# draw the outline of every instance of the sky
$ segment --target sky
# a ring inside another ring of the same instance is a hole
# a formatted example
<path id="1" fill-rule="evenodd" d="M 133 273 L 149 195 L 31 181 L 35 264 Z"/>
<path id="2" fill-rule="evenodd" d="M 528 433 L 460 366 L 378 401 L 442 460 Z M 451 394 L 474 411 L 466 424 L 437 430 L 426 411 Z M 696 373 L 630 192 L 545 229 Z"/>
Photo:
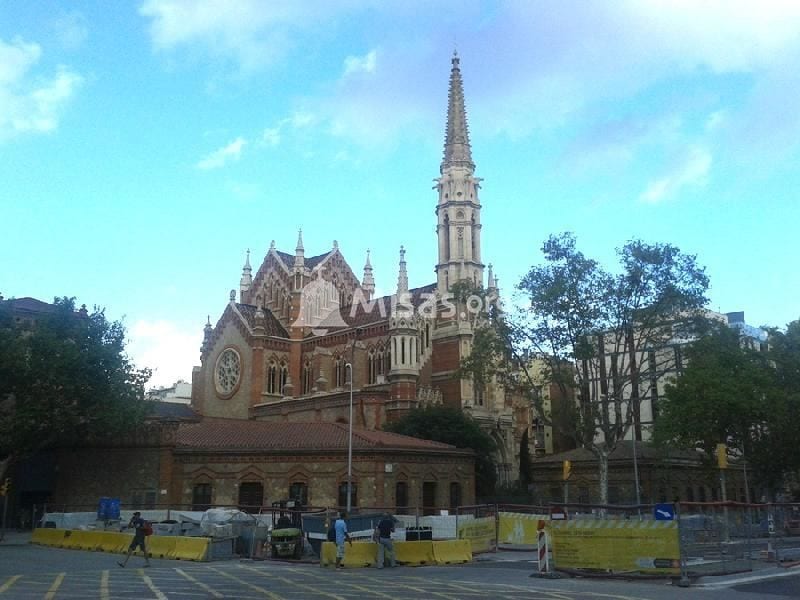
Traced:
<path id="1" fill-rule="evenodd" d="M 800 275 L 800 3 L 792 1 L 556 1 L 206 0 L 82 1 L 5 0 L 0 6 L 0 292 L 5 298 L 70 296 L 126 324 L 132 361 L 154 369 L 153 386 L 191 379 L 207 317 L 215 324 L 238 282 L 248 248 L 255 273 L 271 243 L 292 254 L 302 226 L 306 257 L 329 251 L 334 239 L 359 278 L 369 248 L 379 294 L 395 291 L 400 244 L 405 245 L 411 287 L 433 283 L 436 257 L 434 180 L 442 158 L 450 61 L 455 48 L 460 57 L 476 176 L 482 177 L 482 255 L 494 268 L 505 296 L 532 265 L 542 263 L 541 244 L 551 234 L 574 231 L 579 249 L 613 271 L 617 249 L 630 239 L 673 244 L 696 257 L 710 278 L 710 308 L 724 312 L 743 311 L 749 324 L 781 326 L 800 317 Z"/>

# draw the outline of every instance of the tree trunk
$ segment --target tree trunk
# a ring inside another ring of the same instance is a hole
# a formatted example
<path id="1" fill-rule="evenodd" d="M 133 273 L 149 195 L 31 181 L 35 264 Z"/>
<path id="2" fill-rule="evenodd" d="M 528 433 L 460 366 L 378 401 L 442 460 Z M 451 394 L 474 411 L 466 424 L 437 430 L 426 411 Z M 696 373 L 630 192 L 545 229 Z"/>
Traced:
<path id="1" fill-rule="evenodd" d="M 609 463 L 609 456 L 608 451 L 604 448 L 599 448 L 597 453 L 599 464 L 599 473 L 600 503 L 604 505 L 608 504 Z"/>

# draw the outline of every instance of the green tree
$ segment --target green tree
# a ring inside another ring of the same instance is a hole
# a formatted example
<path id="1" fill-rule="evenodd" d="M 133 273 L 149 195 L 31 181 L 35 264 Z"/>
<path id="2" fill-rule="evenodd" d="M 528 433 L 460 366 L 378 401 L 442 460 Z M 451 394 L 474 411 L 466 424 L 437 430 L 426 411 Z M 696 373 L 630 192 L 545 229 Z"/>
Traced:
<path id="1" fill-rule="evenodd" d="M 102 310 L 96 309 L 90 314 L 84 309 L 76 312 L 74 298 L 61 298 L 54 301 L 52 313 L 45 313 L 32 323 L 14 323 L 8 303 L 0 306 L 0 461 L 1 472 L 17 459 L 44 449 L 109 435 L 118 435 L 138 426 L 145 416 L 144 390 L 151 373 L 148 369 L 137 370 L 125 353 L 125 332 L 121 323 L 108 321 Z"/>
<path id="2" fill-rule="evenodd" d="M 529 484 L 532 482 L 532 468 L 530 454 L 528 429 L 526 428 L 523 433 L 520 444 L 519 473 L 519 477 L 520 487 L 527 492 Z"/>
<path id="3" fill-rule="evenodd" d="M 788 476 L 794 474 L 793 481 L 798 481 L 797 475 L 800 470 L 800 430 L 796 425 L 797 417 L 800 412 L 800 319 L 787 324 L 785 331 L 774 329 L 769 330 L 768 341 L 769 345 L 768 356 L 770 365 L 774 370 L 774 387 L 767 400 L 763 426 L 751 429 L 753 449 L 747 456 L 761 483 L 775 491 L 784 487 Z"/>
<path id="4" fill-rule="evenodd" d="M 476 496 L 487 497 L 494 493 L 496 478 L 496 468 L 493 456 L 495 449 L 494 440 L 482 430 L 476 421 L 458 409 L 439 405 L 432 405 L 412 410 L 403 418 L 384 426 L 384 430 L 418 438 L 450 444 L 458 448 L 471 449 L 475 451 L 475 464 Z"/>
<path id="5" fill-rule="evenodd" d="M 640 399 L 648 394 L 649 379 L 640 377 L 641 362 L 651 348 L 657 348 L 680 336 L 690 335 L 699 322 L 700 309 L 705 305 L 708 280 L 694 256 L 684 254 L 672 245 L 630 241 L 617 251 L 620 265 L 618 274 L 611 273 L 577 249 L 574 235 L 567 233 L 550 237 L 542 247 L 545 263 L 531 268 L 517 286 L 522 306 L 517 312 L 495 316 L 476 337 L 471 356 L 462 362 L 462 369 L 473 372 L 475 377 L 497 377 L 505 386 L 525 395 L 546 424 L 557 427 L 569 422 L 569 429 L 560 432 L 571 437 L 577 445 L 589 449 L 598 459 L 601 503 L 608 502 L 608 456 L 633 428 L 636 438 L 641 440 Z M 563 399 L 575 398 L 573 405 L 561 407 L 562 413 L 557 416 L 545 410 L 542 389 L 554 385 Z"/>
<path id="6" fill-rule="evenodd" d="M 713 463 L 717 444 L 724 443 L 735 452 L 747 454 L 752 449 L 753 433 L 766 425 L 767 405 L 766 399 L 772 395 L 773 379 L 766 355 L 743 344 L 739 332 L 722 323 L 712 325 L 709 332 L 685 347 L 684 354 L 686 365 L 678 378 L 666 386 L 655 431 L 655 440 L 687 448 L 703 449 L 707 458 Z"/>

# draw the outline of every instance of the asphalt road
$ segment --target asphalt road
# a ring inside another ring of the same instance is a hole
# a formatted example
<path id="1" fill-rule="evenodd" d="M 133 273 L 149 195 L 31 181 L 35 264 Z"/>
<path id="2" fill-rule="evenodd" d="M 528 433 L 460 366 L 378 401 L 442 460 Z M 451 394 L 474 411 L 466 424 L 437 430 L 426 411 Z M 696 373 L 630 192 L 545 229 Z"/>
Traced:
<path id="1" fill-rule="evenodd" d="M 677 599 L 740 600 L 799 598 L 800 572 L 784 571 L 788 576 L 773 580 L 741 581 L 730 586 L 719 580 L 713 588 L 677 588 L 663 581 L 630 581 L 569 578 L 549 580 L 529 577 L 534 567 L 529 560 L 488 560 L 466 565 L 434 567 L 399 567 L 395 569 L 324 569 L 314 564 L 259 562 L 237 560 L 207 563 L 153 559 L 153 567 L 146 569 L 142 557 L 133 557 L 125 570 L 117 566 L 118 555 L 33 546 L 25 543 L 14 544 L 2 543 L 0 547 L 0 599 L 121 599 L 198 600 L 209 598 L 295 600 L 315 599 L 364 600 L 371 598 L 445 600 L 489 598 L 512 598 L 526 600 L 671 600 Z"/>

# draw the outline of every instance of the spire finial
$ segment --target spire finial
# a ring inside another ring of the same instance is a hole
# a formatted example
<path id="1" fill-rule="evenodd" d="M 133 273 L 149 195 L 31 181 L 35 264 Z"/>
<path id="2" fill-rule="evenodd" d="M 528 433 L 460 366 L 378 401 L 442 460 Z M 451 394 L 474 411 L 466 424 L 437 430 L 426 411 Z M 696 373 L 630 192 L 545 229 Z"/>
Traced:
<path id="1" fill-rule="evenodd" d="M 276 245 L 275 246 L 275 241 L 273 238 L 270 243 L 270 250 L 275 249 Z"/>
<path id="2" fill-rule="evenodd" d="M 304 250 L 302 235 L 302 228 L 299 228 L 298 233 L 298 239 L 297 243 L 296 250 Z"/>

